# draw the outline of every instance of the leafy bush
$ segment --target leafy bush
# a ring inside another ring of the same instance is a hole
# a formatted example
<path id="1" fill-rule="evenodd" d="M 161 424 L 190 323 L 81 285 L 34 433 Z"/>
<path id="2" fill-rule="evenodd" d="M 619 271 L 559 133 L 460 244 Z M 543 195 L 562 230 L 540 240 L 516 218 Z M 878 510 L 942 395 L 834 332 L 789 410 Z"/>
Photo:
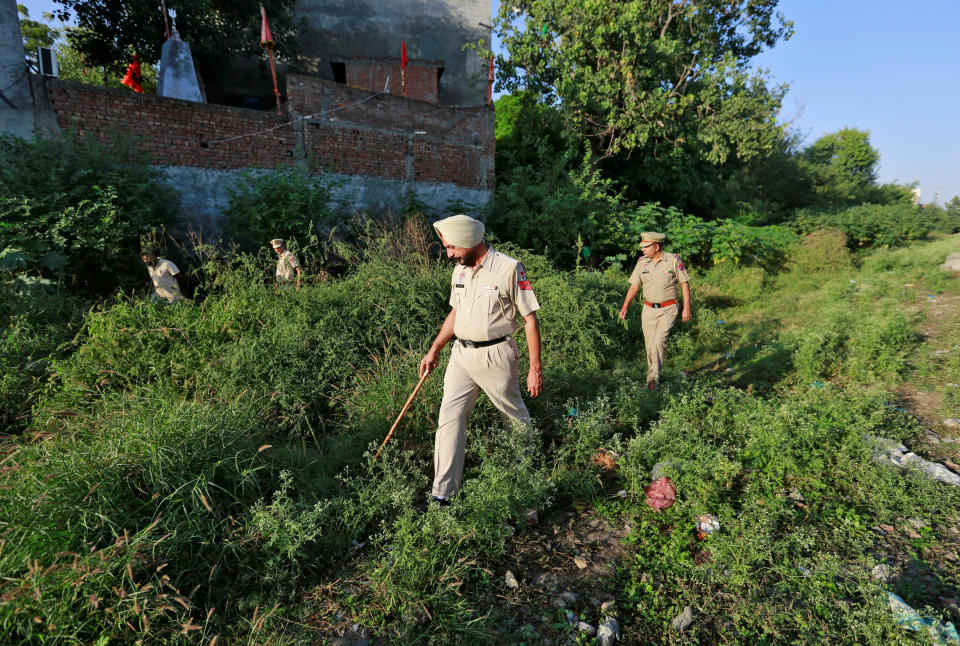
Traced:
<path id="1" fill-rule="evenodd" d="M 794 216 L 793 225 L 803 236 L 825 228 L 835 228 L 840 230 L 848 237 L 848 246 L 852 249 L 878 247 L 892 247 L 922 238 L 938 227 L 930 211 L 906 203 L 896 203 L 887 205 L 866 204 L 837 211 L 801 210 Z"/>
<path id="2" fill-rule="evenodd" d="M 261 246 L 274 238 L 287 238 L 314 233 L 330 227 L 335 223 L 336 206 L 333 202 L 332 195 L 335 185 L 331 180 L 296 166 L 279 166 L 271 171 L 244 171 L 239 182 L 231 189 L 229 203 L 224 213 L 226 221 L 225 232 L 227 236 L 238 240 L 250 248 Z"/>
<path id="3" fill-rule="evenodd" d="M 26 269 L 44 276 L 61 278 L 87 291 L 102 292 L 144 283 L 144 272 L 139 257 L 141 236 L 151 230 L 176 223 L 174 192 L 161 181 L 145 156 L 134 149 L 130 142 L 119 140 L 108 147 L 90 138 L 71 136 L 60 139 L 27 141 L 3 135 L 0 139 L 0 231 L 0 253 L 8 263 L 23 264 L 9 269 Z"/>

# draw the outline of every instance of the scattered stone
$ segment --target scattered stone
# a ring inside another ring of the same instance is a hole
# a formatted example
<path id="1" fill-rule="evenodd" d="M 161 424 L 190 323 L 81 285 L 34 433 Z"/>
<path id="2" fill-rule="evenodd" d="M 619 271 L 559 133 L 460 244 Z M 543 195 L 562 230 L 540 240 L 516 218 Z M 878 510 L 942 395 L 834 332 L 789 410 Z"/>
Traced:
<path id="1" fill-rule="evenodd" d="M 505 582 L 508 588 L 513 589 L 519 589 L 519 583 L 516 578 L 512 571 L 507 570 L 505 574 Z"/>
<path id="2" fill-rule="evenodd" d="M 560 597 L 556 597 L 551 601 L 551 605 L 557 608 L 562 608 L 560 609 L 566 608 L 566 603 L 564 599 Z"/>
<path id="3" fill-rule="evenodd" d="M 952 428 L 960 428 L 960 419 L 954 418 L 947 418 L 943 421 L 943 425 Z"/>
<path id="4" fill-rule="evenodd" d="M 578 557 L 573 560 L 578 569 L 584 569 L 588 567 L 588 563 L 587 560 L 581 557 Z"/>
<path id="5" fill-rule="evenodd" d="M 602 613 L 606 614 L 610 612 L 613 608 L 615 604 L 615 602 L 611 600 L 603 603 L 600 607 Z"/>
<path id="6" fill-rule="evenodd" d="M 918 518 L 911 518 L 906 521 L 912 527 L 919 530 L 927 526 L 927 524 L 922 520 Z"/>
<path id="7" fill-rule="evenodd" d="M 944 459 L 943 464 L 956 473 L 960 473 L 960 465 L 958 465 L 952 461 L 948 459 Z"/>
<path id="8" fill-rule="evenodd" d="M 576 625 L 580 631 L 589 635 L 593 635 L 596 630 L 593 626 L 585 622 L 581 621 Z"/>
<path id="9" fill-rule="evenodd" d="M 537 526 L 539 522 L 539 518 L 537 509 L 535 507 L 531 507 L 524 511 L 522 515 L 526 522 L 528 528 L 532 528 Z"/>
<path id="10" fill-rule="evenodd" d="M 930 431 L 925 431 L 925 436 L 930 443 L 935 444 L 941 444 L 941 437 L 938 435 Z"/>
<path id="11" fill-rule="evenodd" d="M 577 593 L 570 591 L 566 591 L 560 594 L 560 598 L 569 603 L 575 604 L 579 601 L 580 597 Z"/>
<path id="12" fill-rule="evenodd" d="M 902 456 L 900 462 L 903 467 L 915 465 L 939 481 L 956 486 L 960 486 L 960 476 L 952 472 L 941 464 L 928 461 L 920 457 L 913 453 L 908 453 Z"/>
<path id="13" fill-rule="evenodd" d="M 955 474 L 941 464 L 925 460 L 914 453 L 908 451 L 905 446 L 887 438 L 868 436 L 869 440 L 875 444 L 874 460 L 881 463 L 888 463 L 901 468 L 914 466 L 925 472 L 932 477 L 942 482 L 956 486 L 960 486 L 960 475 Z"/>
<path id="14" fill-rule="evenodd" d="M 892 575 L 892 570 L 887 564 L 877 564 L 872 570 L 871 574 L 873 579 L 878 581 L 885 582 L 889 581 Z"/>
<path id="15" fill-rule="evenodd" d="M 882 526 L 874 526 L 871 530 L 881 536 L 886 536 L 888 532 L 885 530 L 880 527 Z"/>
<path id="16" fill-rule="evenodd" d="M 939 268 L 946 271 L 960 271 L 960 253 L 950 253 L 946 258 L 944 263 Z"/>
<path id="17" fill-rule="evenodd" d="M 912 527 L 906 526 L 904 529 L 904 533 L 910 538 L 917 539 L 921 539 L 922 535 L 918 531 Z"/>
<path id="18" fill-rule="evenodd" d="M 671 624 L 674 629 L 681 632 L 687 628 L 692 623 L 693 615 L 692 607 L 686 606 L 681 613 L 672 620 Z"/>
<path id="19" fill-rule="evenodd" d="M 626 498 L 628 494 L 626 490 L 621 490 L 617 492 L 616 496 L 622 498 Z"/>
<path id="20" fill-rule="evenodd" d="M 536 575 L 533 579 L 534 586 L 535 585 L 546 588 L 555 588 L 559 583 L 559 579 L 558 575 L 552 572 L 543 572 Z"/>
<path id="21" fill-rule="evenodd" d="M 599 627 L 597 633 L 597 646 L 612 646 L 620 637 L 620 629 L 618 621 L 613 618 L 607 618 Z"/>
<path id="22" fill-rule="evenodd" d="M 885 524 L 880 524 L 879 527 L 883 531 L 888 534 L 895 534 L 896 532 L 895 528 L 893 525 Z"/>

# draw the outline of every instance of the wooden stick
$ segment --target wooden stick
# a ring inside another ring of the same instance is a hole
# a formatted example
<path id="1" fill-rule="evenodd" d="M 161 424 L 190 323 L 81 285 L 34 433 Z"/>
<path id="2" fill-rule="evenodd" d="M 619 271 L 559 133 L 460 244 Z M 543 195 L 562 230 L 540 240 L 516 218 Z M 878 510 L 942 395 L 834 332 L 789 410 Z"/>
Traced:
<path id="1" fill-rule="evenodd" d="M 387 435 L 385 439 L 378 449 L 374 457 L 376 459 L 378 458 L 381 452 L 391 438 L 403 417 L 407 411 L 415 397 L 418 393 L 431 371 L 427 371 L 420 379 L 416 387 L 407 400 L 400 413 Z"/>

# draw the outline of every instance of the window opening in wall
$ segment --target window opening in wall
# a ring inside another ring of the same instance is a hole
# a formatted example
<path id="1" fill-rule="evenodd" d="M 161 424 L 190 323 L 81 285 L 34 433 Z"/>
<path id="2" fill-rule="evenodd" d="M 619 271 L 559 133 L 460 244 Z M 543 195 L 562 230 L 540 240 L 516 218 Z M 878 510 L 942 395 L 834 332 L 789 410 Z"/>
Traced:
<path id="1" fill-rule="evenodd" d="M 342 84 L 346 84 L 346 64 L 342 62 L 331 62 L 331 67 L 333 75 L 335 82 Z"/>
<path id="2" fill-rule="evenodd" d="M 438 89 L 440 84 L 440 80 L 442 76 L 444 71 L 444 67 L 438 67 L 437 70 L 437 83 Z"/>

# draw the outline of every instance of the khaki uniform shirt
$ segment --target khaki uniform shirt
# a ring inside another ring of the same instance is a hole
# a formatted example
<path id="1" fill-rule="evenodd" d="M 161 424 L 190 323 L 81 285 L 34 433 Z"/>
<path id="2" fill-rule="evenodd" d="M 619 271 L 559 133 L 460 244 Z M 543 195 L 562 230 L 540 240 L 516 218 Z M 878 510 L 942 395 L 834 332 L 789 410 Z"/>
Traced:
<path id="1" fill-rule="evenodd" d="M 175 264 L 168 260 L 159 257 L 156 266 L 152 267 L 147 264 L 147 269 L 156 291 L 157 296 L 172 302 L 181 299 L 181 294 L 178 283 L 174 277 L 179 271 Z"/>
<path id="2" fill-rule="evenodd" d="M 678 283 L 689 283 L 689 277 L 683 262 L 677 254 L 662 252 L 659 261 L 654 261 L 641 255 L 629 279 L 631 285 L 642 284 L 642 295 L 644 300 L 654 303 L 678 299 Z"/>
<path id="3" fill-rule="evenodd" d="M 276 278 L 278 282 L 291 282 L 296 280 L 296 268 L 299 268 L 299 264 L 295 256 L 289 250 L 285 250 L 279 257 L 276 272 Z"/>
<path id="4" fill-rule="evenodd" d="M 472 341 L 486 341 L 513 334 L 516 328 L 515 323 L 516 312 L 525 317 L 540 308 L 522 263 L 496 251 L 491 246 L 479 265 L 473 269 L 458 263 L 453 272 L 449 305 L 456 310 L 454 333 L 457 338 Z"/>

